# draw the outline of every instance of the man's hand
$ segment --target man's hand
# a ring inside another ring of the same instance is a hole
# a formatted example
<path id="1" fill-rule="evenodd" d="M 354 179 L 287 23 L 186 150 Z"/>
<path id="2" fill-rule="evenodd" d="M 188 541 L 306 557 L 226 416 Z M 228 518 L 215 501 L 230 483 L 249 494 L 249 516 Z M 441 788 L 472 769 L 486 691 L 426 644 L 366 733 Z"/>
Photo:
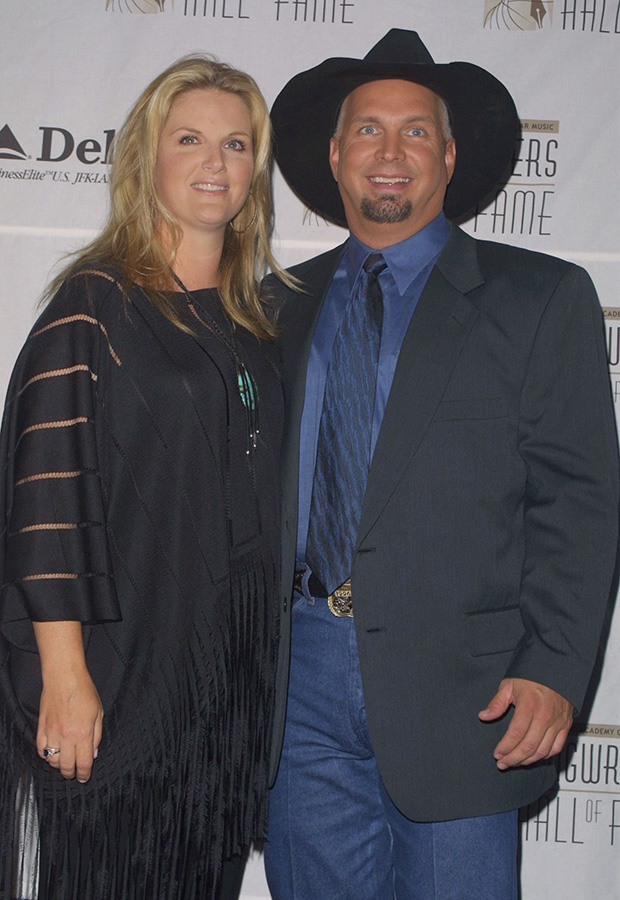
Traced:
<path id="1" fill-rule="evenodd" d="M 519 678 L 503 679 L 498 690 L 485 709 L 478 714 L 481 721 L 492 721 L 503 715 L 510 706 L 514 706 L 514 714 L 505 735 L 495 748 L 494 754 L 499 770 L 521 765 L 529 765 L 539 760 L 548 758 L 560 752 L 565 742 L 573 722 L 573 707 L 568 700 L 553 690 L 539 683 Z"/>

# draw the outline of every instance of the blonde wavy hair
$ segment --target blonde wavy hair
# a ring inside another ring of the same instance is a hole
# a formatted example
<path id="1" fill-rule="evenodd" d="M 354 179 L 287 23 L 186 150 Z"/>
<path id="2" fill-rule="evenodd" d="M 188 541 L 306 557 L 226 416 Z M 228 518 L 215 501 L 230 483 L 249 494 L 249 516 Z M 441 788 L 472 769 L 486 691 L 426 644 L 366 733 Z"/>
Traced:
<path id="1" fill-rule="evenodd" d="M 64 280 L 71 277 L 87 264 L 99 263 L 113 266 L 120 274 L 125 287 L 138 282 L 150 299 L 170 321 L 183 330 L 190 331 L 182 319 L 178 301 L 170 291 L 178 290 L 171 273 L 181 236 L 179 225 L 158 195 L 155 183 L 155 169 L 160 137 L 171 106 L 180 95 L 195 89 L 218 90 L 236 95 L 246 104 L 251 118 L 254 158 L 250 193 L 242 208 L 226 229 L 220 265 L 218 286 L 222 305 L 232 321 L 247 328 L 260 337 L 274 337 L 277 330 L 260 297 L 260 281 L 268 267 L 287 284 L 294 287 L 294 281 L 280 268 L 271 252 L 269 243 L 273 225 L 273 211 L 271 185 L 271 125 L 265 101 L 254 80 L 246 73 L 206 55 L 192 54 L 179 59 L 152 81 L 133 106 L 115 139 L 110 187 L 110 214 L 102 232 L 89 244 L 72 257 L 72 261 L 49 285 L 43 300 L 49 299 Z M 166 227 L 168 240 L 161 238 L 162 225 Z"/>

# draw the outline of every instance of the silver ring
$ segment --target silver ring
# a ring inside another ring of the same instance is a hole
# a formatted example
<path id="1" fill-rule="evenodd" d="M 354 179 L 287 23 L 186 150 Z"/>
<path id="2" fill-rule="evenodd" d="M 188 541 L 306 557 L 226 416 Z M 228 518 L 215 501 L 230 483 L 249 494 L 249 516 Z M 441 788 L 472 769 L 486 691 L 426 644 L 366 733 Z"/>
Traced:
<path id="1" fill-rule="evenodd" d="M 60 753 L 60 748 L 46 746 L 43 750 L 43 757 L 48 758 Z"/>

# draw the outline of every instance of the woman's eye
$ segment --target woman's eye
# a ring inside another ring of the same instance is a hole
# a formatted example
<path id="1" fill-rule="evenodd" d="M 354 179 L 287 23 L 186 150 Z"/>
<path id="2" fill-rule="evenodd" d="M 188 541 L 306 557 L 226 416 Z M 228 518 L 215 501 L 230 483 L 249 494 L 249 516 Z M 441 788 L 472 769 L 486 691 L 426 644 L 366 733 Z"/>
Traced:
<path id="1" fill-rule="evenodd" d="M 240 140 L 236 139 L 232 139 L 227 142 L 225 146 L 229 149 L 238 150 L 245 150 L 245 144 Z"/>
<path id="2" fill-rule="evenodd" d="M 181 138 L 180 143 L 185 144 L 192 144 L 197 143 L 197 139 L 196 135 L 186 135 Z"/>

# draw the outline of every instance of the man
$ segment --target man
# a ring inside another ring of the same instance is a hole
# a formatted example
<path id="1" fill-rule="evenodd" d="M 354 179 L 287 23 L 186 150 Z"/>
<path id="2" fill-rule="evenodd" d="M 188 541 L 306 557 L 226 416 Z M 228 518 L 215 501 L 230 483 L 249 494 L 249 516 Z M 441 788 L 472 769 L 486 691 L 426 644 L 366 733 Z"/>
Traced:
<path id="1" fill-rule="evenodd" d="M 332 59 L 291 79 L 272 109 L 278 159 L 285 177 L 310 208 L 350 227 L 344 246 L 292 269 L 303 286 L 299 294 L 270 281 L 281 304 L 281 351 L 289 415 L 284 448 L 283 627 L 274 774 L 282 741 L 292 604 L 291 661 L 287 719 L 277 780 L 272 793 L 265 866 L 274 900 L 430 900 L 515 900 L 517 809 L 542 794 L 556 779 L 554 756 L 561 750 L 590 678 L 615 561 L 618 496 L 616 441 L 599 304 L 586 272 L 566 262 L 515 248 L 474 240 L 445 220 L 464 215 L 487 195 L 509 164 L 519 125 L 511 95 L 492 75 L 469 63 L 435 64 L 416 33 L 393 30 L 362 60 Z"/>

